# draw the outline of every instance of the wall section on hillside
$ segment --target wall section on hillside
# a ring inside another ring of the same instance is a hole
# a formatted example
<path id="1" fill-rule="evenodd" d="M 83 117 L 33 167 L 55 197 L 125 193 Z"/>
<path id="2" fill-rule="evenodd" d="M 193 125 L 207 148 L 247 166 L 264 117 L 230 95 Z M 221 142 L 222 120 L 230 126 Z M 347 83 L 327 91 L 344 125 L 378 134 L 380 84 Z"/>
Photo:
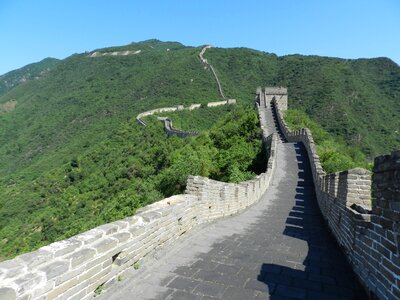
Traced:
<path id="1" fill-rule="evenodd" d="M 186 193 L 164 199 L 139 210 L 135 216 L 100 226 L 65 240 L 56 242 L 32 252 L 21 255 L 13 259 L 0 263 L 0 299 L 12 300 L 17 299 L 88 299 L 92 298 L 97 288 L 103 284 L 111 281 L 133 267 L 147 257 L 155 254 L 158 250 L 175 241 L 183 234 L 195 226 L 238 213 L 259 200 L 268 187 L 275 167 L 275 158 L 277 139 L 276 135 L 267 136 L 267 132 L 263 129 L 263 138 L 269 159 L 266 172 L 259 175 L 254 179 L 236 184 L 220 182 L 199 176 L 188 177 Z M 263 116 L 263 108 L 258 108 L 259 115 Z M 260 118 L 261 128 L 266 128 L 262 123 L 265 118 Z"/>

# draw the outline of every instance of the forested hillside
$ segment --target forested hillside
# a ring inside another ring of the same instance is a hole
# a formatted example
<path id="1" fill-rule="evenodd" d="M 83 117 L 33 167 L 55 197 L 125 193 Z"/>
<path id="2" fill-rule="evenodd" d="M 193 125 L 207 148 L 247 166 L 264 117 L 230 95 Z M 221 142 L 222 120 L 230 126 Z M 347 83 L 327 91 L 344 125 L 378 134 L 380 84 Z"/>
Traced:
<path id="1" fill-rule="evenodd" d="M 287 86 L 289 95 L 289 107 L 301 110 L 309 115 L 313 120 L 336 138 L 362 150 L 371 159 L 378 155 L 400 147 L 400 67 L 388 58 L 364 59 L 351 60 L 325 57 L 293 55 L 279 57 L 275 55 L 242 48 L 236 49 L 212 49 L 206 53 L 207 58 L 213 64 L 230 95 L 242 99 L 249 98 L 250 94 L 254 92 L 254 85 L 276 85 Z"/>
<path id="2" fill-rule="evenodd" d="M 220 78 L 226 96 L 238 99 L 238 107 L 204 108 L 191 112 L 165 114 L 173 119 L 175 128 L 200 131 L 201 135 L 189 139 L 167 138 L 155 117 L 148 117 L 146 128 L 135 123 L 135 115 L 149 109 L 180 104 L 203 103 L 220 100 L 216 83 L 210 72 L 198 58 L 201 47 L 186 47 L 179 43 L 150 40 L 125 46 L 94 50 L 90 53 L 76 54 L 62 61 L 46 60 L 37 64 L 37 68 L 24 68 L 0 77 L 0 112 L 0 260 L 67 237 L 100 224 L 132 215 L 137 208 L 183 190 L 187 175 L 202 175 L 225 181 L 239 181 L 248 179 L 261 171 L 264 164 L 258 122 L 253 106 L 256 86 L 285 85 L 289 91 L 289 107 L 297 109 L 289 112 L 290 123 L 294 126 L 308 125 L 319 133 L 328 166 L 334 170 L 355 165 L 365 166 L 367 159 L 400 147 L 400 68 L 389 59 L 352 60 L 294 55 L 282 57 L 249 49 L 208 49 L 205 56 L 213 65 Z M 17 84 L 4 88 L 5 77 L 8 83 L 12 78 Z M 129 51 L 129 55 L 110 55 L 110 53 Z M 347 157 L 335 153 L 351 152 Z M 100 53 L 92 58 L 94 52 Z"/>
<path id="3" fill-rule="evenodd" d="M 47 58 L 37 63 L 30 64 L 19 69 L 12 71 L 0 76 L 0 96 L 15 87 L 28 81 L 38 79 L 46 75 L 50 70 L 56 66 L 59 61 L 58 59 L 51 58 Z"/>

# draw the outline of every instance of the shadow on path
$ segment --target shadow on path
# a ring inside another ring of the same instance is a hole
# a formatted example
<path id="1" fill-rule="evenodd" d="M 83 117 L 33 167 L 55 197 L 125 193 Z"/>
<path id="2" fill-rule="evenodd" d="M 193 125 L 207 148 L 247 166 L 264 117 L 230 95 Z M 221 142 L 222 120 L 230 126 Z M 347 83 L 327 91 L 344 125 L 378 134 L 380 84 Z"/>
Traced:
<path id="1" fill-rule="evenodd" d="M 307 243 L 308 253 L 303 262 L 296 264 L 296 268 L 287 267 L 288 258 L 282 258 L 283 264 L 275 263 L 262 263 L 257 280 L 265 283 L 268 287 L 270 299 L 280 300 L 287 299 L 368 299 L 361 286 L 356 279 L 355 275 L 325 223 L 319 210 L 316 199 L 311 171 L 306 150 L 301 143 L 294 144 L 298 166 L 298 180 L 295 195 L 295 203 L 288 215 L 283 235 L 302 240 Z M 296 255 L 296 248 L 292 247 L 291 251 L 293 263 L 302 255 Z"/>

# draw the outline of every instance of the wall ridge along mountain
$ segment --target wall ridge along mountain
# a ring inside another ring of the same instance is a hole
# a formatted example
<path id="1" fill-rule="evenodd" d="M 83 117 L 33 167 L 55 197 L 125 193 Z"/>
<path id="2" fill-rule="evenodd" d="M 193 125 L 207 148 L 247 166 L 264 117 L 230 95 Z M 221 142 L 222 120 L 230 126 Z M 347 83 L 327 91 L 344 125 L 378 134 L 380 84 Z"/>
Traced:
<path id="1" fill-rule="evenodd" d="M 375 158 L 372 181 L 370 171 L 358 168 L 332 174 L 326 174 L 322 168 L 311 131 L 307 128 L 291 132 L 284 119 L 284 115 L 287 108 L 287 97 L 286 88 L 265 88 L 264 96 L 258 99 L 260 106 L 266 106 L 272 104 L 276 114 L 279 127 L 284 138 L 289 142 L 302 142 L 306 149 L 310 162 L 318 204 L 322 214 L 337 241 L 342 248 L 347 258 L 360 281 L 371 296 L 381 299 L 400 299 L 400 158 L 400 150 L 392 152 L 391 154 Z M 372 203 L 371 200 L 371 186 L 372 188 Z"/>
<path id="2" fill-rule="evenodd" d="M 164 124 L 164 129 L 168 136 L 172 136 L 172 135 L 184 138 L 186 137 L 199 135 L 197 131 L 185 131 L 174 128 L 171 119 L 167 117 L 158 117 L 157 119 L 163 122 Z"/>
<path id="3" fill-rule="evenodd" d="M 0 300 L 29 299 L 91 299 L 98 287 L 116 278 L 147 256 L 153 255 L 160 249 L 174 242 L 183 234 L 195 226 L 240 212 L 259 200 L 268 188 L 275 169 L 277 138 L 276 134 L 268 134 L 266 127 L 265 109 L 258 106 L 258 110 L 262 132 L 262 136 L 268 159 L 266 170 L 255 178 L 238 184 L 221 182 L 198 176 L 190 176 L 187 181 L 186 193 L 170 197 L 157 202 L 138 210 L 136 215 L 117 221 L 103 225 L 65 240 L 53 243 L 37 250 L 0 263 Z"/>
<path id="4" fill-rule="evenodd" d="M 199 55 L 201 62 L 205 64 L 211 71 L 217 83 L 218 88 L 220 96 L 224 99 L 224 101 L 210 102 L 207 103 L 207 107 L 213 107 L 225 105 L 236 104 L 236 99 L 227 99 L 223 93 L 222 86 L 218 77 L 213 67 L 203 56 L 206 50 L 212 47 L 211 45 L 206 45 L 208 46 L 203 47 Z M 144 117 L 152 115 L 158 113 L 167 112 L 171 112 L 180 111 L 185 109 L 192 110 L 200 108 L 202 104 L 192 104 L 186 109 L 183 105 L 179 105 L 172 107 L 166 107 L 154 109 L 144 112 L 137 115 L 136 120 L 140 125 L 146 126 L 146 124 L 143 120 Z M 192 131 L 185 131 L 173 128 L 172 127 L 172 119 L 166 117 L 159 119 L 164 122 L 164 129 L 168 135 L 175 135 L 181 137 L 185 137 L 197 135 Z"/>
<path id="5" fill-rule="evenodd" d="M 203 48 L 199 54 L 199 57 L 204 64 L 210 69 L 214 76 L 217 83 L 219 92 L 222 98 L 225 100 L 226 98 L 223 92 L 222 86 L 213 66 L 209 63 L 208 62 L 203 56 L 207 49 L 211 48 L 212 46 L 210 45 L 208 45 L 204 47 Z"/>

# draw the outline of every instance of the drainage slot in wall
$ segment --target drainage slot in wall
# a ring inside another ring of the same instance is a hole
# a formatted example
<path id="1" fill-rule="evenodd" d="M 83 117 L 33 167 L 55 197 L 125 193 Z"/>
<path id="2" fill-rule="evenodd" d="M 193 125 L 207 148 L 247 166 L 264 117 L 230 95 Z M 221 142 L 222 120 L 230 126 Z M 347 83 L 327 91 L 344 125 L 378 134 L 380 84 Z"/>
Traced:
<path id="1" fill-rule="evenodd" d="M 116 260 L 121 253 L 122 252 L 120 252 L 116 253 L 116 254 L 112 256 L 112 263 L 114 264 Z"/>

